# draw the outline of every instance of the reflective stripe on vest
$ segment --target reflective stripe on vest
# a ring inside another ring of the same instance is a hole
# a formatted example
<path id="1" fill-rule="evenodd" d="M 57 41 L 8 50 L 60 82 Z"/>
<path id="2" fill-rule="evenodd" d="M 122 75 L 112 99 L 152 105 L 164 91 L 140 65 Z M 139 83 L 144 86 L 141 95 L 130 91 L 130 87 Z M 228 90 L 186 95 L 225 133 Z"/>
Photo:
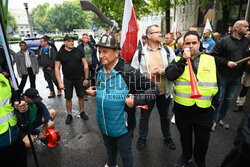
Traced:
<path id="1" fill-rule="evenodd" d="M 2 107 L 4 105 L 10 104 L 11 99 L 9 98 L 5 99 L 4 98 L 1 102 L 0 100 L 0 107 Z"/>
<path id="2" fill-rule="evenodd" d="M 185 93 L 175 92 L 174 91 L 175 95 L 186 98 L 190 98 L 191 94 Z M 214 97 L 212 96 L 203 96 L 199 98 L 196 99 L 199 100 L 210 100 Z"/>
<path id="3" fill-rule="evenodd" d="M 217 83 L 203 82 L 199 82 L 198 81 L 197 86 L 212 87 L 216 87 L 217 85 Z M 173 83 L 177 86 L 191 86 L 191 82 L 187 81 L 176 81 Z"/>
<path id="4" fill-rule="evenodd" d="M 8 121 L 9 118 L 10 120 L 13 116 L 14 118 L 14 111 L 11 111 L 11 112 L 7 114 L 7 117 L 5 116 L 0 118 L 0 124 L 2 124 Z M 6 118 L 8 117 L 8 119 Z"/>
<path id="5" fill-rule="evenodd" d="M 11 103 L 12 92 L 11 89 L 9 82 L 0 72 L 0 135 L 8 131 L 9 127 L 10 126 L 14 127 L 17 123 L 17 118 L 15 114 L 14 113 L 14 108 Z"/>
<path id="6" fill-rule="evenodd" d="M 174 85 L 174 96 L 175 102 L 185 106 L 191 106 L 195 104 L 200 107 L 203 108 L 207 108 L 211 106 L 211 103 L 214 96 L 218 91 L 216 71 L 216 67 L 214 57 L 205 54 L 201 54 L 196 77 L 195 79 L 197 83 L 197 87 L 199 91 L 202 96 L 201 98 L 190 98 L 191 92 L 191 85 L 189 71 L 188 65 L 185 66 L 185 69 L 183 73 L 175 80 Z M 177 56 L 175 60 L 176 62 L 181 58 Z"/>

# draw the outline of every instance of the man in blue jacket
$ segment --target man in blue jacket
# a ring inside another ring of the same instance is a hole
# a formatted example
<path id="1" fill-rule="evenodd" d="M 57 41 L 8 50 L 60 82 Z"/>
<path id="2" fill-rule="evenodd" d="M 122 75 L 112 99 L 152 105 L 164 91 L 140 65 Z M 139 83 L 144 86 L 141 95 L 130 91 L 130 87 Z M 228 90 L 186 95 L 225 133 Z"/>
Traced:
<path id="1" fill-rule="evenodd" d="M 137 105 L 144 105 L 149 103 L 154 100 L 155 96 L 159 94 L 159 88 L 153 82 L 141 75 L 139 71 L 136 70 L 132 67 L 125 63 L 124 59 L 118 59 L 119 49 L 118 51 L 119 44 L 114 34 L 104 34 L 101 38 L 98 44 L 99 50 L 100 61 L 102 65 L 97 69 L 96 80 L 96 84 L 85 91 L 92 96 L 96 96 L 97 100 L 97 108 L 96 115 L 99 128 L 101 132 L 108 155 L 108 160 L 106 167 L 116 167 L 116 158 L 119 150 L 119 152 L 122 159 L 124 167 L 132 167 L 133 165 L 132 145 L 133 133 L 136 123 L 136 118 L 135 113 Z M 135 95 L 136 92 L 142 92 L 138 95 Z"/>

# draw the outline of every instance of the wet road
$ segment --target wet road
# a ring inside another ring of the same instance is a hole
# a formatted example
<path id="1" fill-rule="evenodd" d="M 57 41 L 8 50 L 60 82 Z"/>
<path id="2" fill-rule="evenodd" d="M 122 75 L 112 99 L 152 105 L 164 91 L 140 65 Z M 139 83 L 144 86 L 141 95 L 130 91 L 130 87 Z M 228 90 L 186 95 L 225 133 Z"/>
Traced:
<path id="1" fill-rule="evenodd" d="M 43 101 L 49 109 L 52 108 L 56 109 L 57 113 L 55 124 L 60 131 L 61 135 L 61 140 L 57 146 L 52 148 L 47 147 L 37 139 L 34 144 L 38 157 L 40 167 L 103 167 L 106 163 L 106 151 L 102 141 L 101 135 L 98 128 L 95 116 L 96 104 L 95 98 L 91 97 L 85 103 L 84 109 L 89 117 L 89 121 L 84 121 L 80 118 L 77 98 L 74 91 L 73 104 L 73 123 L 69 125 L 65 125 L 66 112 L 64 96 L 64 92 L 62 97 L 56 97 L 52 99 L 48 99 L 49 89 L 46 88 L 47 84 L 44 79 L 41 69 L 37 77 L 36 84 L 41 96 L 43 97 Z M 155 107 L 151 115 L 149 126 L 149 134 L 147 139 L 147 143 L 144 149 L 140 151 L 137 150 L 135 146 L 138 138 L 138 122 L 134 134 L 133 146 L 134 160 L 134 167 L 173 167 L 176 161 L 181 154 L 181 147 L 179 139 L 179 134 L 175 124 L 171 124 L 172 137 L 177 146 L 175 151 L 171 150 L 164 144 L 161 132 L 158 112 Z M 237 128 L 241 119 L 245 115 L 247 110 L 250 111 L 250 94 L 248 91 L 247 99 L 247 103 L 244 108 L 245 111 L 235 113 L 230 110 L 228 113 L 226 120 L 230 125 L 230 129 L 225 130 L 220 127 L 217 127 L 216 131 L 211 134 L 209 146 L 206 161 L 208 167 L 219 167 L 224 158 L 229 152 L 233 145 L 233 141 L 236 135 Z M 29 167 L 33 167 L 35 166 L 33 158 L 32 151 L 28 149 L 28 161 Z M 19 50 L 18 46 L 14 45 L 11 47 L 15 51 Z M 118 165 L 122 166 L 121 158 L 118 158 Z M 27 82 L 25 89 L 29 87 L 29 82 Z M 58 49 L 61 43 L 56 43 Z M 139 119 L 139 112 L 137 112 L 137 116 Z M 190 166 L 195 166 L 194 164 Z"/>

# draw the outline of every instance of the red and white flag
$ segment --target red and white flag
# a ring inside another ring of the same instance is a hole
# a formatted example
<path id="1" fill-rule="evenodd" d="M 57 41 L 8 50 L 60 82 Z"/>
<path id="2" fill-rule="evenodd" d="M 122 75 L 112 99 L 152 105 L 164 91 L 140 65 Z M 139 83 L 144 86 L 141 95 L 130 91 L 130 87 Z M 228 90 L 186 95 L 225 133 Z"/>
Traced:
<path id="1" fill-rule="evenodd" d="M 121 40 L 120 44 L 121 50 L 121 57 L 125 59 L 127 63 L 129 63 L 133 56 L 136 50 L 138 42 L 138 33 L 139 27 L 137 22 L 135 13 L 134 8 L 132 2 L 132 0 L 125 0 L 125 5 L 123 17 L 122 28 Z"/>

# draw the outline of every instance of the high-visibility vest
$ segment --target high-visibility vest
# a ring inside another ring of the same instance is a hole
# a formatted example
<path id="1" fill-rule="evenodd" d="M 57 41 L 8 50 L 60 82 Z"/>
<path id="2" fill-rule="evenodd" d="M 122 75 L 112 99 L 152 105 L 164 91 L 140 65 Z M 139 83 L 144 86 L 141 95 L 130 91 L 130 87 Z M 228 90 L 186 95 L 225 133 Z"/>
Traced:
<path id="1" fill-rule="evenodd" d="M 11 92 L 11 88 L 9 82 L 4 76 L 3 74 L 0 74 L 0 135 L 4 133 L 9 129 L 9 125 L 11 126 L 15 126 L 17 123 L 17 119 L 15 114 L 14 113 L 14 108 L 12 107 L 11 98 L 12 94 Z"/>
<path id="2" fill-rule="evenodd" d="M 198 98 L 190 98 L 191 92 L 191 86 L 189 70 L 188 65 L 186 65 L 183 74 L 174 81 L 174 96 L 175 102 L 185 106 L 191 106 L 195 104 L 201 108 L 207 108 L 211 106 L 211 103 L 214 96 L 218 91 L 217 82 L 216 67 L 214 57 L 205 54 L 201 54 L 198 68 L 196 78 L 197 87 L 199 92 L 202 96 L 203 97 Z M 180 58 L 179 56 L 175 59 L 176 63 Z"/>

